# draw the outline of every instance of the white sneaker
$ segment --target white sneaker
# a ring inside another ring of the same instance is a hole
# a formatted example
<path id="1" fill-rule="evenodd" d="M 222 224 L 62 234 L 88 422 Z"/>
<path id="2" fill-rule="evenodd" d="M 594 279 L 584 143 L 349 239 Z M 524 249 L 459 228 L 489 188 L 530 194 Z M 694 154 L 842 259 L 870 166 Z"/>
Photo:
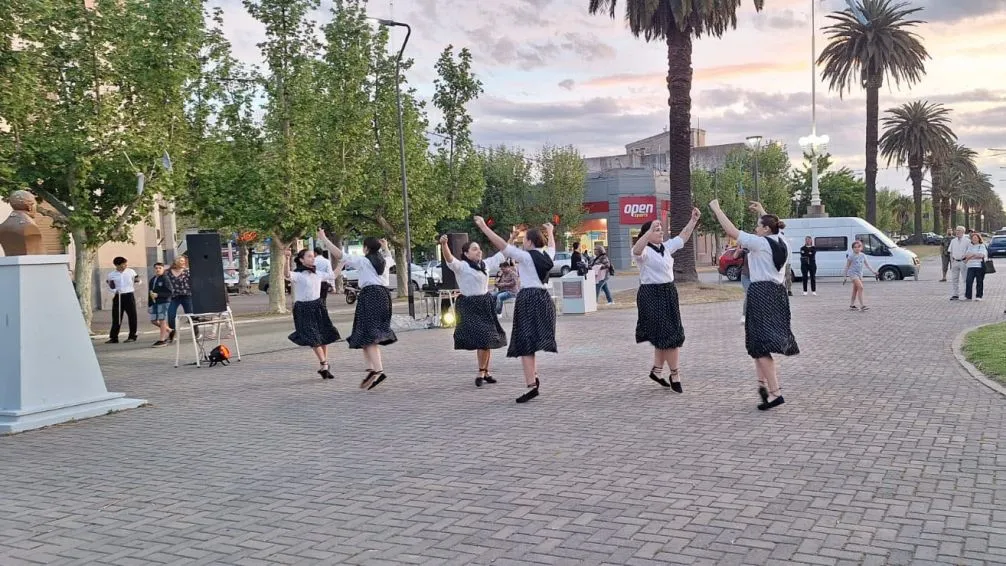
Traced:
<path id="1" fill-rule="evenodd" d="M 817 293 L 816 292 L 812 292 L 812 293 L 813 296 L 817 296 Z"/>
<path id="2" fill-rule="evenodd" d="M 976 298 L 975 301 L 983 301 L 983 298 Z"/>
<path id="3" fill-rule="evenodd" d="M 803 292 L 803 296 L 807 296 L 807 292 Z"/>

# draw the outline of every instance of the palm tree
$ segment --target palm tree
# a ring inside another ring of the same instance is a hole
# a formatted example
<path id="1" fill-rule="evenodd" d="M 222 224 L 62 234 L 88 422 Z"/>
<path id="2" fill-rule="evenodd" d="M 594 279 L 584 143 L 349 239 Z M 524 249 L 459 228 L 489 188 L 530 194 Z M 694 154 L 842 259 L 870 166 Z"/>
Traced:
<path id="1" fill-rule="evenodd" d="M 818 64 L 824 64 L 822 75 L 829 83 L 829 88 L 841 94 L 852 88 L 854 82 L 866 90 L 866 203 L 867 220 L 873 224 L 876 219 L 876 189 L 879 111 L 879 91 L 886 78 L 899 86 L 904 82 L 908 87 L 919 81 L 925 73 L 924 61 L 930 57 L 918 35 L 910 30 L 924 21 L 908 19 L 922 8 L 908 8 L 906 3 L 892 4 L 891 0 L 857 0 L 868 23 L 864 24 L 849 10 L 835 12 L 826 16 L 835 23 L 825 28 L 830 41 L 819 57 Z"/>
<path id="2" fill-rule="evenodd" d="M 907 226 L 911 218 L 913 209 L 913 202 L 912 198 L 905 195 L 898 195 L 892 203 L 892 210 L 899 229 L 899 234 L 902 235 L 907 231 Z"/>
<path id="3" fill-rule="evenodd" d="M 669 143 L 669 171 L 671 211 L 670 227 L 673 232 L 680 231 L 688 221 L 693 205 L 690 180 L 691 126 L 690 114 L 693 71 L 692 66 L 692 40 L 706 35 L 720 37 L 727 31 L 736 27 L 737 20 L 736 11 L 742 0 L 624 0 L 625 18 L 634 37 L 644 36 L 645 41 L 665 40 L 667 48 L 668 72 L 667 78 L 669 113 L 668 129 Z M 694 239 L 689 239 L 682 253 L 677 255 L 675 263 L 676 277 L 683 281 L 697 281 L 694 253 Z M 613 20 L 616 16 L 618 0 L 589 0 L 588 10 L 590 14 L 608 14 Z M 763 8 L 764 0 L 752 0 L 757 11 Z"/>
<path id="4" fill-rule="evenodd" d="M 979 173 L 975 160 L 978 154 L 969 148 L 957 143 L 946 156 L 932 156 L 928 158 L 933 183 L 934 207 L 939 196 L 939 213 L 945 221 L 948 229 L 952 228 L 956 221 L 956 209 L 959 202 L 967 180 Z"/>
<path id="5" fill-rule="evenodd" d="M 888 159 L 888 165 L 895 162 L 899 167 L 908 165 L 915 203 L 914 234 L 917 241 L 922 242 L 922 191 L 923 169 L 926 159 L 936 155 L 938 159 L 950 153 L 956 140 L 956 136 L 950 127 L 949 110 L 940 105 L 917 101 L 887 110 L 888 115 L 883 120 L 884 132 L 879 141 L 879 148 L 882 155 Z"/>

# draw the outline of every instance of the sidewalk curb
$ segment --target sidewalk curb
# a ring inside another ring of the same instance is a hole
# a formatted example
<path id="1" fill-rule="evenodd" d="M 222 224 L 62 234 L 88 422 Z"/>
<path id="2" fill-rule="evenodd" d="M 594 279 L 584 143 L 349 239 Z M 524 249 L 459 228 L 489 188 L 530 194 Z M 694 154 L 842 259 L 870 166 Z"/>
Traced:
<path id="1" fill-rule="evenodd" d="M 1001 395 L 1006 397 L 1006 387 L 989 378 L 975 366 L 968 361 L 963 353 L 963 347 L 966 336 L 972 332 L 984 327 L 1002 323 L 1002 321 L 982 324 L 964 330 L 955 337 L 951 346 L 953 355 L 961 366 L 977 381 Z"/>

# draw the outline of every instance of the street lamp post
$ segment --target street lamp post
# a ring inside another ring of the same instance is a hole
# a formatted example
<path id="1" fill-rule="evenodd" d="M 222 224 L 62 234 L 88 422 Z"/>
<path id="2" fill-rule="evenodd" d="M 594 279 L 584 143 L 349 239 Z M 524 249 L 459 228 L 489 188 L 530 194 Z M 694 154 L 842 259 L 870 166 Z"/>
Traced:
<path id="1" fill-rule="evenodd" d="M 755 200 L 760 202 L 760 194 L 758 184 L 759 178 L 759 152 L 762 140 L 762 136 L 754 135 L 746 138 L 746 145 L 754 151 L 754 175 L 753 179 L 754 183 Z"/>
<path id="2" fill-rule="evenodd" d="M 411 28 L 408 24 L 387 19 L 377 19 L 380 25 L 388 27 L 404 27 L 406 31 L 406 36 L 398 53 L 396 61 L 396 96 L 400 157 L 400 168 L 404 216 L 406 257 L 406 282 L 408 290 L 408 305 L 410 318 L 415 318 L 415 297 L 411 278 L 412 254 L 408 185 L 406 163 L 406 153 L 404 135 L 403 113 L 400 84 L 401 80 L 400 71 L 400 66 L 405 49 L 411 35 Z"/>
<path id="3" fill-rule="evenodd" d="M 811 155 L 811 171 L 812 175 L 811 198 L 806 217 L 827 217 L 825 209 L 821 202 L 818 184 L 818 154 L 826 150 L 829 139 L 827 135 L 818 136 L 816 128 L 816 20 L 816 0 L 811 0 L 811 63 L 812 85 L 812 122 L 811 135 L 800 139 L 799 144 L 803 150 Z"/>
<path id="4" fill-rule="evenodd" d="M 794 216 L 799 216 L 799 206 L 802 199 L 803 195 L 802 191 L 798 190 L 794 192 L 794 193 L 791 199 L 793 203 Z"/>

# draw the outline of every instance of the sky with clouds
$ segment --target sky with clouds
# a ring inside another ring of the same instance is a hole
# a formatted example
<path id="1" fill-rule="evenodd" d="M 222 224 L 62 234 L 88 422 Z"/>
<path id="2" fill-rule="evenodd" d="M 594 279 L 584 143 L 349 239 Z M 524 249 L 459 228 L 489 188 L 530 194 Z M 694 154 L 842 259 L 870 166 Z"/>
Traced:
<path id="1" fill-rule="evenodd" d="M 661 132 L 667 123 L 666 48 L 662 42 L 647 43 L 630 35 L 622 17 L 622 1 L 617 19 L 587 14 L 587 0 L 370 0 L 369 11 L 374 17 L 389 17 L 412 24 L 413 34 L 405 53 L 416 60 L 408 79 L 425 98 L 432 95 L 435 59 L 447 44 L 472 49 L 475 69 L 486 91 L 472 109 L 476 142 L 481 145 L 517 145 L 532 150 L 544 143 L 576 145 L 586 156 L 624 154 L 624 144 Z M 733 143 L 755 134 L 785 143 L 796 160 L 800 157 L 797 140 L 811 132 L 811 1 L 817 1 L 817 49 L 823 48 L 827 12 L 845 7 L 845 0 L 767 0 L 761 14 L 746 0 L 738 12 L 738 27 L 720 39 L 704 38 L 695 42 L 692 122 L 707 131 L 707 144 Z M 1006 0 L 908 0 L 908 4 L 924 8 L 916 15 L 927 22 L 917 29 L 933 59 L 926 63 L 928 75 L 912 88 L 885 85 L 880 94 L 881 110 L 918 98 L 942 103 L 953 109 L 953 126 L 961 142 L 979 151 L 981 168 L 991 174 L 999 192 L 1006 201 L 1006 157 L 994 157 L 988 148 L 1006 148 Z M 864 167 L 865 93 L 857 89 L 840 96 L 819 82 L 817 95 L 818 133 L 831 136 L 830 150 L 838 164 L 860 172 Z M 228 34 L 240 59 L 259 61 L 256 43 L 262 39 L 261 26 L 247 15 L 237 0 L 221 0 Z M 907 171 L 888 169 L 882 160 L 878 184 L 908 192 Z M 317 18 L 323 22 L 331 2 L 324 0 Z M 396 32 L 391 42 L 399 45 L 405 34 Z"/>

